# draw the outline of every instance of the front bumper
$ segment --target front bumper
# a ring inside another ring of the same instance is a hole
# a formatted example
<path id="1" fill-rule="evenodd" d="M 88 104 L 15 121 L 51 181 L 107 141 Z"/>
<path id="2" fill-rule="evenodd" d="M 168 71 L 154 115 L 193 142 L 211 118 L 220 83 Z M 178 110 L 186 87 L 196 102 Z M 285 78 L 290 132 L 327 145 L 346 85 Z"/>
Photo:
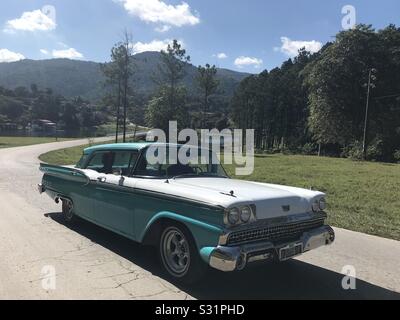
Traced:
<path id="1" fill-rule="evenodd" d="M 218 246 L 210 253 L 209 265 L 213 268 L 226 272 L 229 272 L 237 270 L 242 270 L 250 263 L 258 261 L 275 260 L 284 260 L 279 258 L 279 251 L 291 244 L 296 244 L 301 248 L 301 252 L 299 252 L 295 255 L 299 255 L 306 252 L 323 246 L 332 244 L 335 239 L 335 234 L 333 229 L 329 226 L 324 226 L 304 233 L 298 241 L 292 241 L 289 243 L 284 243 L 277 245 L 270 242 L 264 242 L 245 244 L 238 246 L 229 247 L 227 246 Z"/>

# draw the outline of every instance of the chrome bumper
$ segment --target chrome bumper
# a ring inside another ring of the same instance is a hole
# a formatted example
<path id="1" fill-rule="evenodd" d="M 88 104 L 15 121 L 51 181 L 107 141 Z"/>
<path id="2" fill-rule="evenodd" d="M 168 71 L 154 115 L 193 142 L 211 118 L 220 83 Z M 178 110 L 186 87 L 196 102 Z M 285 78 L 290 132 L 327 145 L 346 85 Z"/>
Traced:
<path id="1" fill-rule="evenodd" d="M 237 270 L 243 270 L 247 264 L 258 261 L 273 260 L 279 259 L 279 250 L 286 247 L 289 243 L 275 245 L 271 242 L 262 242 L 260 243 L 246 244 L 239 246 L 230 247 L 224 246 L 218 246 L 210 253 L 209 265 L 213 268 L 226 272 L 229 272 Z M 302 251 L 300 254 L 317 248 L 323 246 L 332 244 L 335 239 L 335 234 L 333 229 L 329 226 L 324 226 L 305 233 L 302 236 L 299 240 L 290 243 L 302 244 Z"/>
<path id="2" fill-rule="evenodd" d="M 45 192 L 45 188 L 42 184 L 38 184 L 37 188 L 38 186 L 38 191 L 41 195 L 42 194 Z"/>

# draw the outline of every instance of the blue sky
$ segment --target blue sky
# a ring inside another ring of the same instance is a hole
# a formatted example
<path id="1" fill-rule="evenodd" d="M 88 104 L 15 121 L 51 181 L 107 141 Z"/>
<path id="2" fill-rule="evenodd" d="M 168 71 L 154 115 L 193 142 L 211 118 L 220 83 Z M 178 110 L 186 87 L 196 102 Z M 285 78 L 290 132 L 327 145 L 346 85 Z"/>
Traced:
<path id="1" fill-rule="evenodd" d="M 332 39 L 337 32 L 343 29 L 342 22 L 343 17 L 342 8 L 346 5 L 354 6 L 356 22 L 372 24 L 377 29 L 393 23 L 400 27 L 400 1 L 396 0 L 375 1 L 371 0 L 306 0 L 302 1 L 288 0 L 271 1 L 261 0 L 188 0 L 184 1 L 172 0 L 3 0 L 0 4 L 0 61 L 12 61 L 24 58 L 35 59 L 47 59 L 55 57 L 64 57 L 102 62 L 109 60 L 110 49 L 121 37 L 125 27 L 133 34 L 133 47 L 136 52 L 160 49 L 173 38 L 183 42 L 195 65 L 209 63 L 222 67 L 242 71 L 255 73 L 278 66 L 289 57 L 294 55 L 298 47 L 305 46 L 311 50 L 318 50 L 321 45 Z"/>

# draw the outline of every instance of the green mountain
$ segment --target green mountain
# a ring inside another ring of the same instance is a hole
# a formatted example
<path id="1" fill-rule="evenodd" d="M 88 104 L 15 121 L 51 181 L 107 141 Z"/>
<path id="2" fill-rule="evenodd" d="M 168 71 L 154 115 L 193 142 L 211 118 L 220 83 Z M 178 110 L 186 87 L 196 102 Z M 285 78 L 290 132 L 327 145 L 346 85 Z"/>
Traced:
<path id="1" fill-rule="evenodd" d="M 100 68 L 100 64 L 95 62 L 71 60 L 67 59 L 53 59 L 49 60 L 26 60 L 10 63 L 0 63 L 0 86 L 11 89 L 22 86 L 29 88 L 34 83 L 40 88 L 51 88 L 56 93 L 68 97 L 80 96 L 87 99 L 96 100 L 102 97 L 104 93 L 104 78 Z M 151 78 L 157 73 L 158 65 L 160 61 L 160 53 L 156 52 L 145 52 L 134 56 L 133 58 L 136 69 L 136 74 L 134 80 L 134 88 L 137 93 L 146 95 L 150 95 L 155 91 L 156 86 Z M 220 95 L 230 97 L 241 80 L 249 75 L 245 73 L 241 73 L 225 69 L 218 69 L 218 77 L 220 81 Z M 184 82 L 188 90 L 191 95 L 196 95 L 197 91 L 196 86 L 195 79 L 197 72 L 197 68 L 190 64 L 186 64 L 186 75 Z"/>

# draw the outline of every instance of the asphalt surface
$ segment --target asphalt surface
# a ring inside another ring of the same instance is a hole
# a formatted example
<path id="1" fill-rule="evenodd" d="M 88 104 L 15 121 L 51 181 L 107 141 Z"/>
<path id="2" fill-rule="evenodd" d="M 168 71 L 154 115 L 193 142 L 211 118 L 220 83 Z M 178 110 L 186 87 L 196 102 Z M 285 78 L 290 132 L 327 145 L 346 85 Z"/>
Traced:
<path id="1" fill-rule="evenodd" d="M 255 266 L 242 272 L 226 274 L 212 270 L 199 285 L 188 287 L 179 286 L 164 279 L 154 251 L 86 222 L 82 222 L 72 228 L 65 226 L 60 216 L 60 208 L 45 195 L 39 196 L 37 186 L 41 179 L 38 156 L 52 150 L 86 144 L 87 140 L 61 142 L 0 150 L 0 299 L 241 299 L 400 299 L 400 242 L 371 236 L 336 228 L 337 239 L 334 245 L 318 249 L 299 258 L 280 265 L 272 264 Z M 344 278 L 344 266 L 352 266 L 348 270 L 356 272 L 356 277 Z M 343 290 L 343 284 L 355 284 L 356 289 Z M 48 277 L 55 273 L 55 277 Z"/>

